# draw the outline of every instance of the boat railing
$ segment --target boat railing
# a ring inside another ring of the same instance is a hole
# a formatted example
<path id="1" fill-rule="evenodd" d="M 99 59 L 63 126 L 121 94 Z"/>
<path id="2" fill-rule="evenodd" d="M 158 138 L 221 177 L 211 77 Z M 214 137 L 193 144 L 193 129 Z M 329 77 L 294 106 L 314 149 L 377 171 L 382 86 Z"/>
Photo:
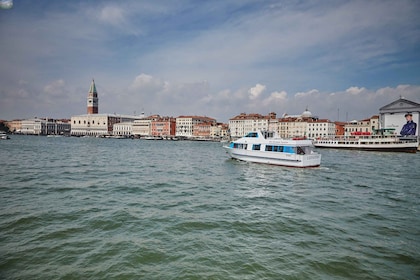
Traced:
<path id="1" fill-rule="evenodd" d="M 347 136 L 339 135 L 341 136 L 329 137 L 320 137 L 315 139 L 318 140 L 349 140 L 368 139 L 398 139 L 402 137 L 398 135 L 353 135 Z"/>
<path id="2" fill-rule="evenodd" d="M 420 142 L 418 136 L 404 136 L 393 134 L 395 135 L 355 135 L 347 136 L 325 137 L 320 137 L 315 139 L 315 141 L 326 141 L 349 142 L 357 142 L 363 140 L 365 140 L 367 144 L 368 143 L 378 142 L 378 141 L 382 143 L 388 140 L 389 141 L 393 143 L 394 143 Z"/>

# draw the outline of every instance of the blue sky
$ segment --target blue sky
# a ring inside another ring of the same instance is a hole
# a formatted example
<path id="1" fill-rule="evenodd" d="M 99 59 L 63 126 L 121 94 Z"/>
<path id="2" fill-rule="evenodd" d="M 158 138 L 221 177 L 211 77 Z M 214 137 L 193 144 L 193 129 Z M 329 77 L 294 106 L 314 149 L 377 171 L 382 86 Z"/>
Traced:
<path id="1" fill-rule="evenodd" d="M 86 112 L 86 97 L 92 78 L 96 81 L 99 97 L 100 113 L 138 114 L 143 111 L 147 114 L 156 114 L 174 116 L 195 114 L 208 116 L 224 121 L 242 112 L 266 114 L 273 111 L 279 114 L 300 114 L 307 107 L 315 115 L 333 120 L 362 119 L 378 113 L 379 108 L 403 96 L 420 104 L 420 2 L 415 0 L 385 1 L 253 1 L 249 0 L 213 1 L 42 1 L 23 1 L 13 0 L 13 8 L 0 10 L 0 119 L 9 119 L 37 117 L 67 118 Z"/>

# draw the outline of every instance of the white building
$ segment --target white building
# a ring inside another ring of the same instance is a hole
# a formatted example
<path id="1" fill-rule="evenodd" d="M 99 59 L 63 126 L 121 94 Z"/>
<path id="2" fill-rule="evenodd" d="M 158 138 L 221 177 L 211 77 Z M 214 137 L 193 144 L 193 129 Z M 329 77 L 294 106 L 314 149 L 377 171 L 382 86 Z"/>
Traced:
<path id="1" fill-rule="evenodd" d="M 287 138 L 302 137 L 307 136 L 306 131 L 307 133 L 307 119 L 297 118 L 292 117 L 294 118 L 286 117 L 288 118 L 283 118 L 279 120 L 279 127 L 278 132 L 279 130 L 279 136 L 282 138 Z"/>
<path id="2" fill-rule="evenodd" d="M 113 125 L 113 135 L 124 136 L 129 136 L 133 135 L 133 122 L 120 122 L 122 123 L 117 123 Z"/>
<path id="3" fill-rule="evenodd" d="M 109 135 L 113 135 L 113 128 L 114 124 L 122 122 L 132 122 L 140 117 L 138 116 L 123 115 L 109 114 L 85 114 L 71 117 L 71 135 L 77 136 L 81 136 L 88 135 L 86 136 Z"/>
<path id="4" fill-rule="evenodd" d="M 135 120 L 133 123 L 132 127 L 132 131 L 133 135 L 140 137 L 141 136 L 151 136 L 151 127 L 152 119 L 148 118 L 143 118 L 145 119 Z"/>
<path id="5" fill-rule="evenodd" d="M 21 120 L 21 128 L 18 132 L 23 134 L 38 135 L 60 135 L 69 134 L 71 126 L 69 122 L 67 121 L 51 119 L 41 119 L 36 118 L 32 119 Z"/>
<path id="6" fill-rule="evenodd" d="M 180 116 L 176 118 L 176 136 L 185 137 L 193 137 L 194 127 L 194 125 L 201 123 L 211 123 L 216 124 L 216 120 L 215 119 L 204 116 Z"/>
<path id="7" fill-rule="evenodd" d="M 306 137 L 311 138 L 311 139 L 320 137 L 325 138 L 330 138 L 335 137 L 336 133 L 336 124 L 326 119 L 322 119 L 320 120 L 314 120 L 307 122 L 307 130 L 305 134 Z"/>
<path id="8" fill-rule="evenodd" d="M 400 134 L 400 132 L 405 123 L 406 123 L 405 114 L 409 112 L 412 114 L 413 120 L 417 125 L 417 130 L 416 135 L 419 135 L 420 119 L 420 104 L 406 99 L 402 97 L 401 98 L 391 103 L 380 108 L 379 111 L 380 116 L 379 119 L 381 128 L 395 128 L 395 133 Z"/>
<path id="9" fill-rule="evenodd" d="M 24 134 L 36 135 L 40 135 L 42 132 L 42 120 L 40 119 L 35 118 L 33 119 L 28 119 L 22 120 L 22 127 L 20 132 Z"/>
<path id="10" fill-rule="evenodd" d="M 269 115 L 265 116 L 258 114 L 250 114 L 242 113 L 230 119 L 229 120 L 229 125 L 230 133 L 231 137 L 235 138 L 239 138 L 245 136 L 249 132 L 254 131 L 265 130 L 269 130 L 269 126 L 270 120 L 276 118 L 276 113 L 270 113 Z"/>

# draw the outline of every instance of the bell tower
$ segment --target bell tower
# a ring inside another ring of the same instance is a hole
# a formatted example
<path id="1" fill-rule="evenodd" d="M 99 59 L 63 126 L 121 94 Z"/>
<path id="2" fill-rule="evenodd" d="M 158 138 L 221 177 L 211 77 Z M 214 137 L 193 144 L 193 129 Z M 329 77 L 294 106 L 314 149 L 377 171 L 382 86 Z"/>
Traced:
<path id="1" fill-rule="evenodd" d="M 98 114 L 98 97 L 96 88 L 94 80 L 93 79 L 88 93 L 87 102 L 87 114 Z"/>

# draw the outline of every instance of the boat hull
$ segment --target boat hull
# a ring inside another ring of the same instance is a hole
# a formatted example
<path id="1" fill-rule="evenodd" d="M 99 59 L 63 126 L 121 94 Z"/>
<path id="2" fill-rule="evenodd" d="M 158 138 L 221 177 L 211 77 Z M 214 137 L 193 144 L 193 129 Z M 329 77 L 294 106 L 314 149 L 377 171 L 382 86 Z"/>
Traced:
<path id="1" fill-rule="evenodd" d="M 321 154 L 306 155 L 302 155 L 282 153 L 272 152 L 246 150 L 236 149 L 226 146 L 223 147 L 227 152 L 230 157 L 238 160 L 250 162 L 267 164 L 285 166 L 292 167 L 305 168 L 316 167 L 320 166 L 321 160 Z"/>

